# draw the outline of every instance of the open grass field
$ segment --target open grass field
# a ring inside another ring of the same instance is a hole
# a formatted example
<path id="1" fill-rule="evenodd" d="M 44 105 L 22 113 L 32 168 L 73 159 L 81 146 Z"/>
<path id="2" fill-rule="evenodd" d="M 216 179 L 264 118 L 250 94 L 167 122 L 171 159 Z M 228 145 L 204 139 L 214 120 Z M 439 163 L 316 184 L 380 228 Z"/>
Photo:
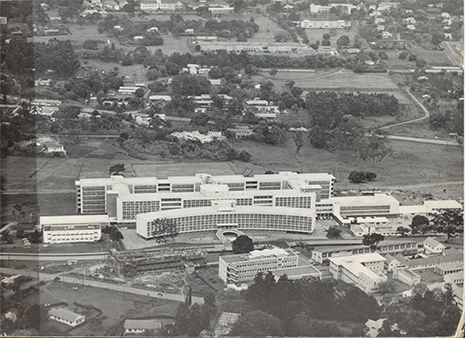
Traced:
<path id="1" fill-rule="evenodd" d="M 162 164 L 152 163 L 133 163 L 132 166 L 137 176 L 155 176 L 159 178 L 166 178 L 170 176 L 192 176 L 198 173 L 208 173 L 212 175 L 234 175 L 234 173 L 230 166 L 225 162 L 185 162 L 181 163 Z"/>
<path id="2" fill-rule="evenodd" d="M 426 59 L 427 63 L 426 67 L 437 66 L 453 66 L 452 62 L 448 57 L 445 51 L 435 50 L 428 50 L 421 48 L 410 47 L 407 51 L 411 54 L 415 54 L 420 58 Z M 416 68 L 415 62 L 404 60 L 399 59 L 398 56 L 402 51 L 398 51 L 386 50 L 388 56 L 388 60 L 384 60 L 388 68 L 405 69 L 412 69 Z"/>
<path id="3" fill-rule="evenodd" d="M 411 47 L 407 49 L 409 53 L 417 55 L 419 59 L 420 58 L 425 59 L 427 63 L 426 67 L 437 66 L 451 66 L 453 65 L 450 59 L 447 55 L 445 51 L 435 50 L 429 50 L 419 47 Z"/>
<path id="4" fill-rule="evenodd" d="M 73 308 L 73 302 L 94 306 L 102 311 L 102 316 L 107 317 L 103 321 L 102 325 L 90 327 L 89 323 L 72 330 L 71 335 L 76 336 L 86 336 L 90 331 L 94 335 L 102 337 L 109 328 L 120 323 L 126 318 L 140 318 L 161 315 L 174 315 L 179 302 L 162 299 L 156 299 L 153 303 L 146 297 L 97 288 L 87 287 L 84 289 L 79 286 L 77 291 L 72 289 L 73 285 L 59 282 L 47 285 L 42 287 L 39 295 L 33 294 L 30 299 L 25 299 L 24 301 L 31 304 L 35 303 L 48 304 L 63 302 L 70 304 L 71 310 L 82 311 L 81 307 Z M 47 330 L 51 324 L 59 332 L 64 333 L 69 327 L 59 323 L 48 321 L 42 324 L 43 333 L 50 334 Z M 93 317 L 97 314 L 89 314 Z"/>
<path id="5" fill-rule="evenodd" d="M 343 189 L 366 189 L 371 187 L 422 184 L 427 184 L 435 182 L 456 181 L 463 181 L 463 149 L 459 147 L 450 147 L 410 142 L 396 141 L 390 140 L 388 144 L 394 152 L 380 163 L 373 164 L 369 162 L 364 162 L 359 159 L 355 152 L 336 152 L 332 153 L 325 150 L 312 148 L 305 137 L 305 144 L 296 158 L 294 142 L 290 140 L 283 146 L 272 146 L 264 144 L 246 141 L 237 142 L 234 147 L 238 150 L 247 150 L 252 156 L 251 163 L 273 171 L 294 170 L 305 172 L 324 172 L 335 174 L 337 179 L 336 188 Z M 377 181 L 359 185 L 348 183 L 347 177 L 351 171 L 358 169 L 373 171 L 378 175 Z M 452 198 L 461 198 L 461 196 L 456 196 Z"/>
<path id="6" fill-rule="evenodd" d="M 350 70 L 344 69 L 334 72 L 327 72 L 323 70 L 319 70 L 315 73 L 282 72 L 278 71 L 273 81 L 275 85 L 282 84 L 286 81 L 291 80 L 295 81 L 295 86 L 308 90 L 328 90 L 367 91 L 375 91 L 379 92 L 392 91 L 398 91 L 398 86 L 392 80 L 387 73 L 355 73 Z M 260 82 L 269 77 L 267 73 L 263 73 L 260 75 L 256 75 L 251 78 L 255 81 Z"/>
<path id="7" fill-rule="evenodd" d="M 350 44 L 354 44 L 354 39 L 358 32 L 357 27 L 354 27 L 349 30 L 343 29 L 335 29 L 336 34 L 330 37 L 331 46 L 338 47 L 336 42 L 340 36 L 344 35 L 348 36 L 350 40 Z M 312 43 L 316 43 L 316 41 L 323 41 L 323 34 L 330 33 L 330 29 L 314 29 L 306 28 L 305 32 L 311 44 Z"/>

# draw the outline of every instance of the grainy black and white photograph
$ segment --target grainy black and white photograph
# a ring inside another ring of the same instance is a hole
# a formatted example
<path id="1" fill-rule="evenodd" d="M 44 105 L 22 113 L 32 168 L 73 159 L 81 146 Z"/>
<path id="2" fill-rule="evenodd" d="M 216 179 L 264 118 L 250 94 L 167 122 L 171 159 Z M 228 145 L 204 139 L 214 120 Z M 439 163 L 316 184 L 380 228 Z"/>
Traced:
<path id="1" fill-rule="evenodd" d="M 1 217 L 0 222 L 0 336 L 117 337 L 463 337 L 465 321 L 463 317 L 464 239 L 464 75 L 464 0 L 298 0 L 28 0 L 0 2 Z"/>

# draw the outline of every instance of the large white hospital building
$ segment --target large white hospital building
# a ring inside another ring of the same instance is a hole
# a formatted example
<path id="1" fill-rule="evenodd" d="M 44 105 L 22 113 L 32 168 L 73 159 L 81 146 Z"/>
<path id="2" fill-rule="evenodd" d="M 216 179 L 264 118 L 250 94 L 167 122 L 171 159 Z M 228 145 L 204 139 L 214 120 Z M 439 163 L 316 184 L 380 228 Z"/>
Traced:
<path id="1" fill-rule="evenodd" d="M 383 194 L 353 198 L 332 198 L 334 176 L 323 173 L 309 173 L 281 172 L 277 174 L 256 175 L 250 178 L 239 175 L 214 176 L 207 174 L 197 174 L 193 176 L 182 176 L 159 179 L 155 177 L 133 177 L 113 176 L 108 178 L 84 179 L 76 180 L 77 196 L 77 212 L 83 214 L 107 214 L 111 222 L 122 224 L 135 224 L 139 236 L 145 239 L 155 238 L 157 219 L 169 219 L 176 222 L 180 233 L 236 228 L 242 230 L 272 230 L 299 233 L 313 233 L 316 216 L 334 216 L 339 220 L 349 216 L 397 216 L 399 203 L 393 197 Z"/>

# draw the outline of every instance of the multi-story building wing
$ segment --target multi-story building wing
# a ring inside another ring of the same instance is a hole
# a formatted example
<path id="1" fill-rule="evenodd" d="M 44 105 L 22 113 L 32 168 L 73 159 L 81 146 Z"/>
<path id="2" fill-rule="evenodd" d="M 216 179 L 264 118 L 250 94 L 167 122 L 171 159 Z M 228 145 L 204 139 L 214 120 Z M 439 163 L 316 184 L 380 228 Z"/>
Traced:
<path id="1" fill-rule="evenodd" d="M 334 279 L 343 281 L 354 285 L 367 293 L 372 293 L 378 290 L 379 283 L 387 281 L 387 276 L 383 274 L 385 258 L 377 253 L 362 254 L 364 255 L 334 258 L 330 258 L 330 271 Z"/>
<path id="2" fill-rule="evenodd" d="M 201 207 L 178 210 L 168 210 L 150 213 L 145 213 L 137 215 L 136 231 L 139 236 L 145 239 L 150 239 L 160 235 L 160 221 L 165 219 L 174 222 L 177 226 L 177 232 L 182 233 L 209 231 L 215 231 L 223 229 L 253 230 L 278 231 L 285 231 L 297 233 L 309 233 L 313 232 L 315 220 L 315 214 L 314 209 L 304 208 L 275 207 L 271 208 L 268 206 L 237 206 L 235 200 L 223 200 L 221 201 L 213 200 L 211 207 Z"/>
<path id="3" fill-rule="evenodd" d="M 96 241 L 100 240 L 102 227 L 109 225 L 109 219 L 107 215 L 74 215 L 70 216 L 40 216 L 40 225 L 43 232 L 43 243 L 55 243 L 88 242 Z"/>
<path id="4" fill-rule="evenodd" d="M 78 213 L 87 214 L 98 214 L 107 213 L 112 220 L 119 222 L 135 222 L 135 216 L 141 213 L 197 207 L 209 207 L 213 199 L 235 199 L 238 206 L 252 205 L 314 208 L 316 203 L 323 199 L 331 198 L 333 188 L 334 176 L 327 174 L 300 174 L 289 172 L 280 172 L 279 174 L 265 175 L 256 175 L 252 177 L 245 177 L 241 175 L 212 176 L 207 174 L 199 174 L 187 177 L 169 177 L 165 179 L 158 179 L 154 177 L 139 177 L 127 178 L 120 176 L 114 176 L 103 179 L 82 179 L 76 181 L 77 197 L 76 203 Z"/>
<path id="5" fill-rule="evenodd" d="M 294 268 L 298 266 L 298 255 L 291 250 L 286 249 L 274 248 L 275 249 L 255 250 L 247 254 L 220 256 L 219 259 L 219 277 L 227 283 L 234 283 L 252 280 L 256 277 L 257 273 L 261 272 L 265 274 L 269 271 L 286 268 Z"/>

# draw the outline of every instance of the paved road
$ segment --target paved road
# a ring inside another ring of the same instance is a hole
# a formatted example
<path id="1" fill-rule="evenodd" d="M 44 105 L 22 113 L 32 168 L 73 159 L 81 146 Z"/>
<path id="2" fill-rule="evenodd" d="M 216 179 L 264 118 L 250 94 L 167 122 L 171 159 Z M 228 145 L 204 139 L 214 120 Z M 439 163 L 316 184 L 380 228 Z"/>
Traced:
<path id="1" fill-rule="evenodd" d="M 10 260 L 19 260 L 30 261 L 37 260 L 38 262 L 45 261 L 57 261 L 80 260 L 93 260 L 104 260 L 109 258 L 109 253 L 84 253 L 62 254 L 54 254 L 32 253 L 10 253 L 2 252 L 0 255 L 0 261 Z"/>
<path id="2" fill-rule="evenodd" d="M 457 185 L 463 185 L 464 181 L 447 181 L 449 182 L 444 182 L 424 183 L 410 185 L 392 186 L 375 186 L 378 188 L 383 189 L 400 190 L 404 190 L 422 188 L 438 186 Z"/>
<path id="3" fill-rule="evenodd" d="M 430 113 L 424 105 L 410 92 L 409 88 L 405 88 L 407 93 L 420 109 L 424 112 L 424 116 L 414 119 L 407 121 L 401 122 L 379 128 L 383 130 L 402 125 L 413 123 L 421 122 L 425 120 L 430 119 L 429 118 L 431 114 Z"/>
<path id="4" fill-rule="evenodd" d="M 456 141 L 452 141 L 436 139 L 432 139 L 418 138 L 402 136 L 391 135 L 387 135 L 386 138 L 389 139 L 397 140 L 402 141 L 406 141 L 424 143 L 439 145 L 454 146 L 462 146 Z"/>
<path id="5" fill-rule="evenodd" d="M 462 58 L 461 55 L 460 55 L 455 52 L 453 47 L 452 47 L 450 42 L 444 41 L 440 44 L 443 46 L 446 53 L 448 57 L 451 61 L 453 65 L 461 67 Z"/>
<path id="6" fill-rule="evenodd" d="M 185 302 L 185 296 L 179 294 L 161 293 L 157 291 L 153 291 L 135 288 L 127 285 L 117 285 L 115 284 L 77 278 L 74 277 L 64 276 L 60 274 L 48 274 L 39 272 L 39 280 L 50 281 L 57 277 L 59 277 L 63 282 L 82 285 L 128 293 L 144 296 L 148 296 L 153 298 L 166 299 L 181 302 Z M 11 275 L 20 275 L 37 278 L 37 272 L 29 270 L 19 270 L 0 267 L 0 273 Z M 195 303 L 203 304 L 203 297 L 192 296 L 192 302 Z"/>
<path id="7" fill-rule="evenodd" d="M 4 232 L 6 230 L 13 225 L 17 223 L 15 222 L 11 222 L 7 224 L 7 225 L 0 229 L 0 233 Z"/>

